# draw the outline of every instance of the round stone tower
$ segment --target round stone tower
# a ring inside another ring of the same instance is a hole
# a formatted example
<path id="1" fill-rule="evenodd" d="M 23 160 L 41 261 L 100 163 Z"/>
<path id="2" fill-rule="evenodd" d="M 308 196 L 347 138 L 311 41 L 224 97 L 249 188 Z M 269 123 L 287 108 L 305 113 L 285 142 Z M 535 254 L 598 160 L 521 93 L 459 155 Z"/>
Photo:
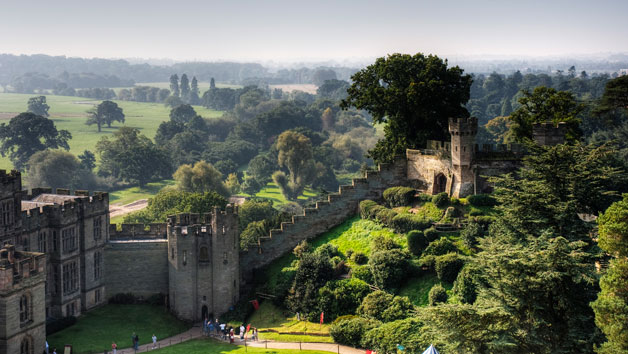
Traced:
<path id="1" fill-rule="evenodd" d="M 473 117 L 467 118 L 449 118 L 449 131 L 451 135 L 451 157 L 453 174 L 451 184 L 450 195 L 457 198 L 466 196 L 474 193 L 475 177 L 473 166 L 475 151 L 475 140 L 477 133 L 478 123 L 477 118 Z"/>

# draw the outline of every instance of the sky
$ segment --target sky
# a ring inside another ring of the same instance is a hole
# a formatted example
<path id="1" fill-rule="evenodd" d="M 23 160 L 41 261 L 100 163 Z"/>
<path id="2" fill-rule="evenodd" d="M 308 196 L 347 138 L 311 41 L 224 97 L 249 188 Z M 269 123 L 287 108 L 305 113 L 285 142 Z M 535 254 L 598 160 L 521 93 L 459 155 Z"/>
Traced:
<path id="1" fill-rule="evenodd" d="M 439 55 L 474 56 L 490 55 L 509 56 L 565 56 L 580 54 L 628 52 L 628 0 L 567 1 L 561 0 L 476 0 L 420 0 L 410 1 L 388 0 L 324 0 L 308 1 L 290 0 L 227 1 L 199 0 L 105 0 L 101 1 L 83 0 L 0 0 L 0 53 L 65 55 L 79 57 L 124 58 L 167 58 L 177 60 L 209 61 L 216 60 L 259 61 L 355 60 L 378 57 L 391 53 L 431 53 Z"/>

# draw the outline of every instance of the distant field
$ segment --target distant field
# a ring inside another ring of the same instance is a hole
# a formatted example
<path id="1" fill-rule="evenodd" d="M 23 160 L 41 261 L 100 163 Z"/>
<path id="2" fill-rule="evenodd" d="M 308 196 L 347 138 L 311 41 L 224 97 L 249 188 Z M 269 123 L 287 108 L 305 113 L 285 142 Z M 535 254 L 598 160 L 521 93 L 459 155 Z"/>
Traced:
<path id="1" fill-rule="evenodd" d="M 170 89 L 170 82 L 143 82 L 141 83 L 136 83 L 135 86 L 147 86 L 154 87 Z M 221 83 L 216 83 L 216 87 L 221 88 L 229 88 L 236 89 L 244 87 L 241 85 Z M 198 82 L 199 91 L 201 96 L 204 92 L 208 90 L 210 86 L 210 82 Z M 192 77 L 189 77 L 190 82 Z"/>
<path id="2" fill-rule="evenodd" d="M 299 91 L 303 91 L 312 94 L 316 94 L 317 86 L 313 84 L 284 84 L 282 85 L 270 85 L 271 88 L 279 88 L 286 92 Z"/>
<path id="3" fill-rule="evenodd" d="M 65 129 L 71 132 L 70 150 L 73 154 L 78 155 L 87 149 L 93 151 L 96 143 L 102 136 L 110 135 L 123 125 L 116 124 L 110 128 L 103 127 L 102 132 L 98 132 L 95 125 L 89 126 L 85 125 L 88 110 L 102 101 L 78 97 L 46 95 L 47 102 L 50 107 L 50 117 L 55 123 L 57 129 Z M 170 109 L 159 103 L 146 103 L 123 101 L 115 101 L 123 110 L 126 116 L 124 125 L 137 128 L 152 140 L 160 123 L 169 119 Z M 0 123 L 5 122 L 21 112 L 26 111 L 28 99 L 37 95 L 29 94 L 0 93 Z M 213 118 L 222 116 L 223 112 L 210 110 L 200 106 L 194 106 L 197 113 L 206 118 Z M 12 165 L 7 157 L 0 157 L 0 169 L 11 169 Z"/>

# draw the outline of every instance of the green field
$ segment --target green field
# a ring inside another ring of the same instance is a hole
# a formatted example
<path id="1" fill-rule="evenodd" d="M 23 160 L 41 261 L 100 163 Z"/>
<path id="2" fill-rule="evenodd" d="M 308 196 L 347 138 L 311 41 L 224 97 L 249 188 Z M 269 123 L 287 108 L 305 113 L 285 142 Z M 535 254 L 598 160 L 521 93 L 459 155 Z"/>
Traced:
<path id="1" fill-rule="evenodd" d="M 162 180 L 162 181 L 147 183 L 142 189 L 138 186 L 131 187 L 109 193 L 109 200 L 111 204 L 115 203 L 124 205 L 142 199 L 147 199 L 152 197 L 158 193 L 162 188 L 169 186 L 175 186 L 175 180 Z"/>
<path id="2" fill-rule="evenodd" d="M 211 339 L 196 339 L 154 351 L 155 352 L 161 354 L 242 354 L 246 353 L 257 354 L 294 354 L 298 353 L 309 354 L 329 354 L 329 352 L 323 351 L 315 351 L 307 350 L 301 351 L 294 349 L 267 349 L 228 344 Z"/>
<path id="3" fill-rule="evenodd" d="M 49 113 L 57 128 L 70 131 L 72 138 L 69 143 L 71 153 L 78 155 L 87 149 L 93 151 L 97 141 L 103 136 L 111 135 L 121 126 L 118 122 L 111 128 L 103 127 L 102 132 L 98 133 L 96 125 L 89 126 L 85 124 L 88 110 L 102 101 L 78 97 L 46 95 L 47 102 L 50 107 Z M 169 119 L 170 108 L 158 103 L 147 103 L 124 101 L 115 101 L 123 110 L 126 117 L 124 125 L 137 128 L 145 135 L 152 139 L 155 134 L 160 123 Z M 0 123 L 8 122 L 8 120 L 21 112 L 26 111 L 28 98 L 38 95 L 30 94 L 0 93 Z M 194 106 L 197 113 L 206 118 L 213 118 L 222 116 L 223 112 L 210 110 L 200 106 Z M 8 158 L 0 156 L 0 169 L 11 169 L 12 165 Z"/>
<path id="4" fill-rule="evenodd" d="M 270 182 L 261 190 L 255 194 L 255 197 L 267 199 L 273 201 L 275 205 L 280 205 L 284 204 L 288 202 L 282 194 L 278 186 L 274 182 Z M 316 196 L 316 192 L 309 188 L 306 188 L 301 196 L 298 197 L 298 200 L 307 200 Z M 246 194 L 242 193 L 241 195 L 250 196 Z"/>
<path id="5" fill-rule="evenodd" d="M 90 311 L 81 316 L 76 324 L 61 331 L 47 337 L 50 347 L 59 349 L 68 344 L 73 345 L 73 353 L 100 352 L 111 348 L 111 343 L 115 341 L 120 349 L 131 347 L 131 336 L 133 332 L 137 333 L 141 344 L 151 343 L 151 337 L 154 333 L 158 338 L 166 338 L 184 332 L 190 328 L 187 324 L 178 320 L 163 307 L 148 305 L 114 305 L 110 304 Z"/>

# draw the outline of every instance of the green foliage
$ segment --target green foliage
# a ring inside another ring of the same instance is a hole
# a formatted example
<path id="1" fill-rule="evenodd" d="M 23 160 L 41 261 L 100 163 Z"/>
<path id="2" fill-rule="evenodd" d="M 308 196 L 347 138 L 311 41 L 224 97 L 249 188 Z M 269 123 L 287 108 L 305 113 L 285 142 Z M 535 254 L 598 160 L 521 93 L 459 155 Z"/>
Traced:
<path id="1" fill-rule="evenodd" d="M 341 280 L 329 281 L 319 291 L 319 295 L 318 302 L 320 311 L 325 311 L 325 319 L 333 320 L 337 317 L 343 315 L 354 314 L 357 309 L 360 305 L 364 297 L 371 292 L 370 288 L 366 282 L 355 278 Z"/>
<path id="2" fill-rule="evenodd" d="M 112 122 L 117 121 L 124 124 L 125 120 L 125 116 L 122 109 L 114 101 L 105 100 L 98 105 L 95 109 L 93 109 L 88 112 L 90 114 L 86 122 L 87 125 L 91 125 L 96 124 L 98 128 L 98 132 L 101 132 L 101 126 L 106 124 L 108 128 L 111 128 Z"/>
<path id="3" fill-rule="evenodd" d="M 189 122 L 198 115 L 192 106 L 188 104 L 181 104 L 172 109 L 170 113 L 170 118 L 171 122 L 182 124 L 185 124 Z"/>
<path id="4" fill-rule="evenodd" d="M 448 299 L 448 297 L 445 288 L 440 284 L 435 284 L 431 289 L 429 293 L 429 305 L 432 306 L 436 305 L 440 303 L 446 303 Z"/>
<path id="5" fill-rule="evenodd" d="M 431 344 L 427 341 L 420 340 L 419 336 L 422 331 L 423 324 L 418 318 L 409 318 L 387 323 L 370 330 L 364 334 L 362 341 L 362 347 L 371 349 L 383 354 L 393 354 L 398 353 L 397 345 L 402 345 L 408 353 L 420 353 Z"/>
<path id="6" fill-rule="evenodd" d="M 372 218 L 371 217 L 371 209 L 379 204 L 371 200 L 364 200 L 359 203 L 360 216 L 364 219 Z"/>
<path id="7" fill-rule="evenodd" d="M 46 96 L 39 96 L 35 97 L 32 97 L 28 99 L 27 106 L 27 111 L 36 115 L 48 118 L 49 116 L 48 109 L 49 111 L 50 107 L 46 102 Z"/>
<path id="8" fill-rule="evenodd" d="M 307 240 L 303 240 L 293 249 L 293 253 L 296 257 L 297 259 L 301 259 L 312 251 L 312 249 Z"/>
<path id="9" fill-rule="evenodd" d="M 338 251 L 338 247 L 328 243 L 320 246 L 315 249 L 314 253 L 318 255 L 332 259 L 340 254 Z"/>
<path id="10" fill-rule="evenodd" d="M 39 151 L 50 149 L 62 149 L 69 150 L 68 142 L 73 136 L 66 130 L 57 130 L 53 121 L 44 117 L 31 113 L 21 113 L 10 120 L 8 124 L 4 123 L 0 124 L 0 153 L 3 157 L 7 155 L 17 170 L 23 170 L 27 167 L 26 164 L 32 155 Z"/>
<path id="11" fill-rule="evenodd" d="M 362 265 L 366 264 L 368 262 L 368 258 L 365 253 L 359 252 L 354 252 L 350 257 L 350 258 L 355 264 Z"/>
<path id="12" fill-rule="evenodd" d="M 599 227 L 599 238 L 598 242 L 599 247 L 618 258 L 623 258 L 628 257 L 628 194 L 624 194 L 623 199 L 612 204 L 597 220 Z"/>
<path id="13" fill-rule="evenodd" d="M 359 279 L 369 284 L 373 284 L 373 277 L 369 267 L 366 265 L 359 265 L 357 266 L 352 266 L 351 271 L 351 277 L 354 278 Z"/>
<path id="14" fill-rule="evenodd" d="M 196 213 L 201 214 L 211 212 L 214 207 L 224 208 L 228 202 L 224 198 L 215 192 L 197 193 L 183 192 L 172 189 L 163 189 L 153 197 L 148 200 L 148 206 L 143 210 L 129 214 L 124 219 L 124 223 L 142 223 L 146 224 L 156 222 L 165 222 L 169 215 L 174 215 L 178 213 Z"/>
<path id="15" fill-rule="evenodd" d="M 34 187 L 66 188 L 77 189 L 92 189 L 97 187 L 97 182 L 91 170 L 84 169 L 77 158 L 69 152 L 58 150 L 45 150 L 34 153 L 28 161 L 28 172 L 26 177 L 29 186 Z"/>
<path id="16" fill-rule="evenodd" d="M 299 312 L 309 319 L 310 318 L 314 319 L 319 313 L 318 292 L 333 276 L 333 268 L 329 258 L 312 253 L 304 253 L 298 262 L 294 282 L 286 302 L 287 307 L 293 312 Z"/>
<path id="17" fill-rule="evenodd" d="M 428 243 L 435 241 L 438 237 L 439 233 L 434 227 L 429 227 L 423 231 L 424 236 Z"/>
<path id="18" fill-rule="evenodd" d="M 350 346 L 356 348 L 360 347 L 362 338 L 366 332 L 381 325 L 380 321 L 358 317 L 353 318 L 335 322 L 330 328 L 330 334 L 335 342 L 344 345 Z"/>
<path id="19" fill-rule="evenodd" d="M 466 265 L 462 268 L 457 277 L 454 283 L 453 292 L 461 303 L 469 304 L 473 304 L 477 297 L 477 283 L 478 271 L 471 266 Z"/>
<path id="20" fill-rule="evenodd" d="M 397 211 L 396 213 L 393 209 L 383 208 L 378 210 L 375 216 L 375 219 L 379 222 L 385 225 L 391 225 L 394 219 L 397 215 Z"/>
<path id="21" fill-rule="evenodd" d="M 351 106 L 368 111 L 373 117 L 374 123 L 384 123 L 384 137 L 369 154 L 378 162 L 391 161 L 394 155 L 405 153 L 405 149 L 425 146 L 427 139 L 448 138 L 448 133 L 446 128 L 449 117 L 458 117 L 469 116 L 464 104 L 468 101 L 472 78 L 468 75 L 463 75 L 463 70 L 457 67 L 447 68 L 447 62 L 435 56 L 419 54 L 414 55 L 392 54 L 385 58 L 378 58 L 375 63 L 353 75 L 351 87 L 347 91 L 349 96 L 340 104 L 344 108 Z"/>
<path id="22" fill-rule="evenodd" d="M 238 208 L 238 215 L 240 227 L 243 228 L 247 226 L 250 222 L 257 221 L 269 220 L 275 217 L 277 213 L 273 207 L 272 202 L 263 200 L 249 199 L 242 204 Z"/>
<path id="23" fill-rule="evenodd" d="M 192 165 L 185 164 L 180 166 L 173 175 L 173 177 L 177 182 L 177 188 L 185 192 L 200 193 L 213 191 L 225 197 L 227 197 L 231 194 L 222 181 L 222 174 L 210 164 L 204 161 L 199 161 Z"/>
<path id="24" fill-rule="evenodd" d="M 248 223 L 240 234 L 240 249 L 245 251 L 253 246 L 258 245 L 260 238 L 268 235 L 269 233 L 268 223 L 264 220 L 259 221 L 252 221 Z"/>
<path id="25" fill-rule="evenodd" d="M 431 225 L 430 221 L 423 218 L 419 216 L 409 213 L 398 213 L 392 220 L 392 226 L 396 232 L 402 233 L 406 233 L 412 230 L 423 230 L 427 229 Z"/>
<path id="26" fill-rule="evenodd" d="M 407 240 L 408 248 L 411 253 L 416 256 L 420 256 L 423 251 L 427 246 L 429 242 L 423 232 L 417 230 L 413 230 L 407 233 Z"/>
<path id="27" fill-rule="evenodd" d="M 578 103 L 573 93 L 565 91 L 557 91 L 556 89 L 541 86 L 535 88 L 533 92 L 526 90 L 522 91 L 523 95 L 519 100 L 520 107 L 513 112 L 510 117 L 513 123 L 510 129 L 511 135 L 518 141 L 522 141 L 533 138 L 532 131 L 532 127 L 534 123 L 539 123 L 550 122 L 555 126 L 562 122 L 567 123 L 567 130 L 565 138 L 569 141 L 575 141 L 581 137 L 582 133 L 579 127 L 581 120 L 579 116 L 585 110 L 585 104 Z"/>
<path id="28" fill-rule="evenodd" d="M 596 108 L 595 113 L 599 114 L 611 112 L 615 110 L 628 110 L 628 78 L 624 75 L 611 80 L 606 83 L 605 89 L 598 106 Z"/>
<path id="29" fill-rule="evenodd" d="M 481 225 L 478 222 L 470 221 L 464 229 L 460 232 L 460 236 L 465 246 L 469 248 L 473 248 L 477 243 L 479 238 L 483 237 L 484 232 Z"/>
<path id="30" fill-rule="evenodd" d="M 371 252 L 375 252 L 392 250 L 401 248 L 402 247 L 391 238 L 383 235 L 374 235 L 371 239 Z"/>
<path id="31" fill-rule="evenodd" d="M 403 187 L 393 187 L 389 188 L 384 191 L 383 196 L 385 200 L 391 208 L 396 207 L 409 205 L 412 201 L 415 193 L 416 193 L 415 189 L 407 187 Z"/>
<path id="32" fill-rule="evenodd" d="M 452 252 L 457 252 L 457 248 L 449 239 L 445 237 L 441 237 L 440 239 L 430 242 L 428 246 L 423 253 L 424 256 L 427 255 L 441 256 Z"/>
<path id="33" fill-rule="evenodd" d="M 443 192 L 438 194 L 437 194 L 432 197 L 432 203 L 434 203 L 437 207 L 442 209 L 443 208 L 449 204 L 450 200 L 450 199 L 447 193 Z"/>
<path id="34" fill-rule="evenodd" d="M 312 148 L 310 139 L 299 133 L 292 131 L 285 131 L 279 136 L 277 141 L 278 157 L 278 166 L 287 168 L 291 173 L 287 177 L 282 171 L 278 171 L 273 174 L 273 180 L 280 188 L 284 196 L 289 200 L 295 200 L 302 192 L 307 184 L 309 184 L 314 179 L 316 172 L 315 162 L 312 158 Z"/>
<path id="35" fill-rule="evenodd" d="M 491 195 L 487 194 L 474 194 L 476 195 L 471 195 L 467 197 L 467 200 L 470 205 L 478 207 L 484 206 L 491 207 L 489 206 L 494 206 L 498 203 L 497 202 Z"/>
<path id="36" fill-rule="evenodd" d="M 410 313 L 414 308 L 407 297 L 394 296 L 384 291 L 379 290 L 369 294 L 365 297 L 357 310 L 357 314 L 363 317 L 384 322 L 390 322 L 409 317 Z"/>
<path id="37" fill-rule="evenodd" d="M 397 249 L 393 249 L 391 250 L 384 250 L 375 252 L 370 256 L 368 264 L 373 276 L 374 285 L 384 289 L 393 290 L 398 288 L 406 276 L 406 272 L 409 266 L 408 261 L 409 255 L 404 251 Z"/>
<path id="38" fill-rule="evenodd" d="M 443 281 L 449 283 L 453 282 L 464 265 L 464 259 L 456 253 L 447 253 L 447 254 L 436 257 L 435 262 L 435 268 L 438 278 Z"/>

